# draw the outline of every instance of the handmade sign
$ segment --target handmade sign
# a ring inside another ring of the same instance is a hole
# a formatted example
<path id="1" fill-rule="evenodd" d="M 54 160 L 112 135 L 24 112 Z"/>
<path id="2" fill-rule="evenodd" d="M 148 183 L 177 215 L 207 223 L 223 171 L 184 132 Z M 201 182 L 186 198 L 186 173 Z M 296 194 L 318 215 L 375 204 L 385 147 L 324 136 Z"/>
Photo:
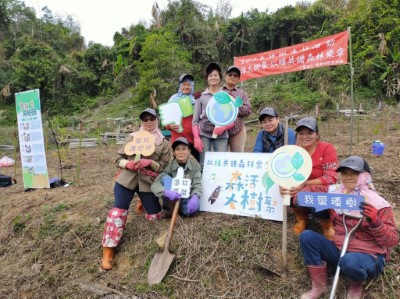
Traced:
<path id="1" fill-rule="evenodd" d="M 180 126 L 179 132 L 183 132 L 182 122 L 182 118 L 192 115 L 194 110 L 189 96 L 185 96 L 174 102 L 170 102 L 159 105 L 159 110 L 161 123 L 164 127 L 170 124 L 175 124 Z"/>
<path id="2" fill-rule="evenodd" d="M 252 153 L 218 152 L 206 152 L 202 177 L 202 195 L 200 199 L 200 210 L 202 211 L 222 213 L 253 217 L 282 221 L 282 199 L 280 195 L 278 185 L 273 184 L 267 188 L 265 187 L 262 179 L 266 172 L 266 168 L 272 154 L 266 153 L 260 153 L 256 154 Z"/>
<path id="3" fill-rule="evenodd" d="M 190 197 L 191 179 L 184 178 L 184 169 L 180 166 L 177 171 L 177 173 L 176 177 L 172 179 L 171 190 L 176 192 L 180 194 L 182 198 L 188 198 Z"/>
<path id="4" fill-rule="evenodd" d="M 129 142 L 125 145 L 124 150 L 125 154 L 129 156 L 136 155 L 134 160 L 136 161 L 139 160 L 141 155 L 146 156 L 150 156 L 155 150 L 155 137 L 149 132 L 144 130 L 140 130 L 142 131 L 135 132 L 133 136 L 133 140 Z"/>
<path id="5" fill-rule="evenodd" d="M 289 189 L 300 185 L 308 179 L 312 169 L 312 161 L 310 156 L 307 151 L 300 147 L 295 145 L 288 145 L 279 148 L 273 152 L 270 161 L 267 166 L 268 174 L 271 180 L 280 186 Z M 283 200 L 283 205 L 290 205 L 290 195 L 285 194 Z"/>
<path id="6" fill-rule="evenodd" d="M 239 108 L 244 103 L 240 97 L 234 98 L 229 94 L 223 91 L 221 91 L 214 94 L 210 99 L 207 104 L 206 109 L 206 113 L 209 120 L 217 127 L 226 126 L 234 122 L 238 114 Z M 213 134 L 211 138 L 217 138 L 217 135 Z"/>
<path id="7" fill-rule="evenodd" d="M 339 211 L 342 215 L 343 211 L 357 210 L 360 210 L 359 206 L 364 200 L 364 196 L 351 194 L 338 194 L 334 193 L 312 192 L 299 192 L 297 196 L 297 202 L 299 206 L 307 207 L 311 207 L 315 208 L 316 212 L 327 209 L 333 209 Z"/>

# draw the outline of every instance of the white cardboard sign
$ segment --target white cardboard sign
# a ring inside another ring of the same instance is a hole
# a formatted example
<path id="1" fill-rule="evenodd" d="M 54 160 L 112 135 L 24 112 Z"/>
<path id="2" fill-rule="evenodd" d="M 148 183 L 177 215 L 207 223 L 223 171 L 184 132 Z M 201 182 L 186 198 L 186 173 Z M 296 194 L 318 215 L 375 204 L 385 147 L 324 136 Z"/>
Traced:
<path id="1" fill-rule="evenodd" d="M 282 198 L 279 191 L 279 186 L 272 181 L 267 174 L 267 164 L 272 154 L 266 153 L 244 153 L 222 152 L 206 152 L 202 180 L 202 195 L 200 201 L 200 210 L 203 211 L 224 213 L 252 217 L 260 217 L 266 219 L 282 221 L 283 217 L 283 205 Z"/>

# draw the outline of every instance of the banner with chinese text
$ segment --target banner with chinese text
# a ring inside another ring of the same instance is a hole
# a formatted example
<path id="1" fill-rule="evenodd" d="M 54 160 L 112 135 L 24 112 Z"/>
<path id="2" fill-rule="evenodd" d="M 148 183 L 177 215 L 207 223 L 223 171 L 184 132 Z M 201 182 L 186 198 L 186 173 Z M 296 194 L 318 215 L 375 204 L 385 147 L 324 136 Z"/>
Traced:
<path id="1" fill-rule="evenodd" d="M 340 33 L 326 37 L 292 46 L 246 56 L 234 57 L 234 65 L 240 69 L 241 73 L 240 81 L 283 73 L 293 72 L 322 67 L 347 64 L 348 60 L 348 30 Z"/>
<path id="2" fill-rule="evenodd" d="M 32 188 L 50 188 L 49 183 L 45 151 L 42 123 L 39 90 L 37 89 L 15 94 L 20 149 L 23 179 L 25 189 Z"/>
<path id="3" fill-rule="evenodd" d="M 245 153 L 223 152 L 206 152 L 203 172 L 202 177 L 202 195 L 200 201 L 200 210 L 204 211 L 240 215 L 240 216 L 259 217 L 266 219 L 282 221 L 283 213 L 283 206 L 282 199 L 279 192 L 279 186 L 273 183 L 266 174 L 267 165 L 268 161 L 272 154 L 264 153 Z"/>

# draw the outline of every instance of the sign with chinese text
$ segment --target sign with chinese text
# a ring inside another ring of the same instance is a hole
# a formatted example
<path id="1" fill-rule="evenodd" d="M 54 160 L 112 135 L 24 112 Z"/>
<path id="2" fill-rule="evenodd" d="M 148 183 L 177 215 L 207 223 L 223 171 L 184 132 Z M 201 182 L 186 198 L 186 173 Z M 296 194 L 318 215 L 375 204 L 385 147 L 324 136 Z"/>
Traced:
<path id="1" fill-rule="evenodd" d="M 177 173 L 176 177 L 172 179 L 171 190 L 176 192 L 180 194 L 182 198 L 188 198 L 190 197 L 191 179 L 184 178 L 184 169 L 180 166 L 177 171 Z"/>
<path id="2" fill-rule="evenodd" d="M 344 31 L 330 36 L 307 42 L 287 47 L 265 52 L 244 56 L 234 57 L 234 65 L 240 69 L 241 73 L 240 81 L 278 74 L 305 70 L 322 67 L 347 64 L 348 60 L 348 31 Z"/>
<path id="3" fill-rule="evenodd" d="M 232 214 L 253 217 L 257 216 L 266 219 L 282 221 L 283 214 L 282 203 L 278 185 L 274 184 L 266 174 L 267 164 L 272 154 L 266 153 L 245 153 L 223 152 L 206 152 L 202 177 L 202 195 L 200 201 L 200 210 L 205 211 Z"/>
<path id="4" fill-rule="evenodd" d="M 316 212 L 327 209 L 332 209 L 336 210 L 340 212 L 347 211 L 360 210 L 359 206 L 364 200 L 364 196 L 361 195 L 347 194 L 327 193 L 319 192 L 299 192 L 298 194 L 297 201 L 299 206 L 308 207 L 312 207 L 316 209 Z"/>
<path id="5" fill-rule="evenodd" d="M 41 113 L 39 90 L 37 89 L 15 94 L 18 130 L 23 180 L 25 189 L 34 188 L 50 188 L 48 174 L 44 143 Z"/>
<path id="6" fill-rule="evenodd" d="M 161 123 L 164 127 L 170 124 L 175 124 L 180 126 L 179 132 L 183 132 L 182 121 L 182 117 L 187 117 L 193 114 L 194 109 L 189 96 L 185 96 L 174 102 L 170 102 L 159 105 L 159 110 Z"/>
<path id="7" fill-rule="evenodd" d="M 124 150 L 125 154 L 129 156 L 136 154 L 135 160 L 139 160 L 140 159 L 140 155 L 146 156 L 150 156 L 155 150 L 155 138 L 150 132 L 143 130 L 139 130 L 141 131 L 135 132 L 133 134 L 133 140 L 129 142 L 125 145 Z"/>

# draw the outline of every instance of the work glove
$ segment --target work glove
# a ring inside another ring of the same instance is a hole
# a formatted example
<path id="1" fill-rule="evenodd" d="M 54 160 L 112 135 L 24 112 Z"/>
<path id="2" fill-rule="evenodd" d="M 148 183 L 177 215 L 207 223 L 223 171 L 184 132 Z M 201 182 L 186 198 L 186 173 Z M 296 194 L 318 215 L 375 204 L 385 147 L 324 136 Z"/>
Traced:
<path id="1" fill-rule="evenodd" d="M 215 127 L 213 131 L 213 135 L 217 135 L 218 136 L 222 134 L 226 131 L 230 129 L 234 126 L 234 123 L 232 123 L 226 126 L 216 127 Z"/>
<path id="2" fill-rule="evenodd" d="M 180 194 L 177 192 L 172 190 L 168 190 L 166 189 L 163 194 L 163 196 L 167 197 L 170 201 L 175 201 L 181 199 L 181 194 Z"/>
<path id="3" fill-rule="evenodd" d="M 376 223 L 377 219 L 378 221 L 378 216 L 377 214 L 378 210 L 372 205 L 366 202 L 361 202 L 359 207 L 362 211 L 361 212 L 362 215 L 366 217 L 366 220 L 370 223 Z"/>
<path id="4" fill-rule="evenodd" d="M 199 152 L 202 152 L 204 147 L 203 143 L 200 137 L 200 133 L 199 126 L 194 126 L 193 125 L 192 130 L 194 137 L 194 145 L 195 149 Z"/>
<path id="5" fill-rule="evenodd" d="M 199 198 L 197 194 L 194 194 L 189 200 L 187 204 L 187 211 L 189 215 L 194 213 L 198 211 L 199 209 Z"/>
<path id="6" fill-rule="evenodd" d="M 153 161 L 154 160 L 148 159 L 140 159 L 139 161 L 135 162 L 136 164 L 136 169 L 142 169 L 151 165 Z"/>
<path id="7" fill-rule="evenodd" d="M 137 170 L 136 166 L 137 167 L 135 162 L 133 161 L 128 161 L 125 166 L 125 168 L 132 170 Z"/>

